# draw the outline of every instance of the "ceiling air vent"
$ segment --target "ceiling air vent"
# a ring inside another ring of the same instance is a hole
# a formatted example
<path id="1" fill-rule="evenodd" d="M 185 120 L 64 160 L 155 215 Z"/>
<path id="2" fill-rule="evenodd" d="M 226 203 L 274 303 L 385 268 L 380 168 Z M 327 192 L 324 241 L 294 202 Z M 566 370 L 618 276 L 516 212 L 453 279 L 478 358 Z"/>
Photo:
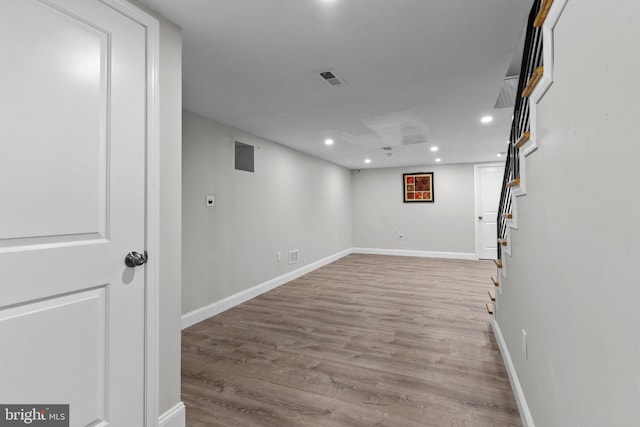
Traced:
<path id="1" fill-rule="evenodd" d="M 333 86 L 340 86 L 346 83 L 345 82 L 344 80 L 336 76 L 335 72 L 331 70 L 326 70 L 318 73 L 321 78 L 330 85 Z"/>

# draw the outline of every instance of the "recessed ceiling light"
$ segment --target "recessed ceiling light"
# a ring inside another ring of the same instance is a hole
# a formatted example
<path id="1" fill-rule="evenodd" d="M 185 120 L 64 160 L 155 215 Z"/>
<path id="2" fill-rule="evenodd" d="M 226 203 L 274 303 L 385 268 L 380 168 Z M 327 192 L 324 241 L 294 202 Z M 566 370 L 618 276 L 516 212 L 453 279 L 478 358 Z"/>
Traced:
<path id="1" fill-rule="evenodd" d="M 370 164 L 371 163 L 371 159 L 367 159 L 369 158 L 365 159 L 364 161 L 366 164 Z"/>
<path id="2" fill-rule="evenodd" d="M 497 153 L 497 157 L 502 157 L 502 154 L 501 153 Z"/>
<path id="3" fill-rule="evenodd" d="M 507 140 L 506 143 L 509 144 L 510 144 L 510 140 Z"/>
<path id="4" fill-rule="evenodd" d="M 334 144 L 334 140 L 329 138 L 324 141 L 325 145 L 329 146 Z"/>
<path id="5" fill-rule="evenodd" d="M 487 124 L 493 121 L 493 117 L 491 116 L 485 116 L 481 118 L 481 122 L 484 124 Z"/>
<path id="6" fill-rule="evenodd" d="M 439 149 L 440 148 L 436 146 L 432 146 L 431 148 L 430 146 L 430 151 L 435 152 L 437 152 Z"/>
<path id="7" fill-rule="evenodd" d="M 441 158 L 437 158 L 436 157 L 435 162 L 441 162 Z"/>

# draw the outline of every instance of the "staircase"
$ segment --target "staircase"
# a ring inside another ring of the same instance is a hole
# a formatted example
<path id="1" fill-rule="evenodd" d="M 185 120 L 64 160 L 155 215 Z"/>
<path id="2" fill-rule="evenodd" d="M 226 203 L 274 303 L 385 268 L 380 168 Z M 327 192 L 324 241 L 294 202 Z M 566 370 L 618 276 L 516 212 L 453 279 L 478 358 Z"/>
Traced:
<path id="1" fill-rule="evenodd" d="M 491 316 L 496 316 L 507 275 L 508 260 L 504 255 L 511 255 L 511 229 L 517 229 L 517 198 L 526 194 L 526 158 L 537 149 L 536 107 L 553 82 L 553 30 L 568 0 L 535 0 L 528 19 L 521 69 L 518 86 L 518 96 L 515 103 L 502 188 L 499 205 L 497 235 L 498 243 L 496 265 L 498 275 L 490 277 L 495 287 L 489 293 L 490 303 L 486 304 L 487 311 Z"/>

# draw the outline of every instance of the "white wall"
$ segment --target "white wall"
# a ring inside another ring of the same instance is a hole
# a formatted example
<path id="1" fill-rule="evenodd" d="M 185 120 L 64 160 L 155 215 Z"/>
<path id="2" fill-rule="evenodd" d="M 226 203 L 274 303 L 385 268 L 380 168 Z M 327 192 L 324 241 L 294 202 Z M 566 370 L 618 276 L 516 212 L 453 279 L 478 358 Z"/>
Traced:
<path id="1" fill-rule="evenodd" d="M 640 105 L 637 100 L 640 61 L 635 53 L 640 36 L 640 5 L 635 1 L 570 0 L 555 29 L 554 82 L 538 108 L 539 149 L 526 159 L 527 195 L 518 198 L 518 229 L 512 232 L 512 257 L 506 257 L 507 274 L 497 319 L 504 336 L 535 423 L 539 427 L 640 426 L 640 332 L 640 196 L 638 166 L 640 151 L 637 134 Z M 528 337 L 528 361 L 521 354 L 521 329 L 526 329 Z"/>
<path id="2" fill-rule="evenodd" d="M 349 170 L 226 126 L 189 112 L 183 112 L 183 314 L 205 306 L 301 267 L 351 247 L 351 178 Z M 255 146 L 255 173 L 234 170 L 234 140 Z M 288 265 L 287 254 L 291 249 L 299 249 L 300 263 Z M 205 196 L 212 193 L 216 195 L 216 207 L 205 208 Z M 277 262 L 276 251 L 282 252 L 282 260 Z"/>
<path id="3" fill-rule="evenodd" d="M 160 273 L 160 356 L 159 360 L 160 376 L 159 386 L 160 390 L 159 405 L 160 415 L 169 410 L 181 400 L 181 290 L 182 256 L 181 250 L 182 230 L 181 211 L 182 197 L 182 117 L 181 112 L 182 82 L 181 53 L 182 41 L 181 30 L 176 26 L 166 21 L 161 23 L 160 38 L 161 47 L 159 80 L 160 84 L 160 121 L 161 125 L 160 140 Z"/>
<path id="4" fill-rule="evenodd" d="M 181 70 L 182 37 L 180 28 L 165 19 L 160 15 L 137 1 L 130 1 L 158 19 L 160 24 L 160 49 L 158 82 L 159 86 L 160 118 L 160 250 L 159 308 L 160 318 L 159 337 L 160 341 L 159 358 L 159 411 L 161 415 L 176 405 L 181 399 L 181 247 L 181 169 L 181 129 L 182 81 Z"/>
<path id="5" fill-rule="evenodd" d="M 474 169 L 472 164 L 399 168 L 369 169 L 353 172 L 353 235 L 354 247 L 365 248 L 457 253 L 463 255 L 475 255 L 474 186 Z M 403 203 L 403 173 L 434 172 L 434 203 Z M 400 239 L 397 232 L 403 234 L 404 238 Z"/>

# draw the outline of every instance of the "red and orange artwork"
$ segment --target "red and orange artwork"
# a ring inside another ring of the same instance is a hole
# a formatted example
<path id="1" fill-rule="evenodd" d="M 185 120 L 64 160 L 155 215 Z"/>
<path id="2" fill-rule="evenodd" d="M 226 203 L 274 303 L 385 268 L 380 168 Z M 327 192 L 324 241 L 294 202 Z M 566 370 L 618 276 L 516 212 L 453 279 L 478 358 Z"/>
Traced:
<path id="1" fill-rule="evenodd" d="M 409 173 L 403 174 L 403 186 L 404 202 L 434 202 L 433 172 L 420 172 L 418 173 Z"/>
<path id="2" fill-rule="evenodd" d="M 430 191 L 431 187 L 431 176 L 420 176 L 415 178 L 417 179 L 415 180 L 416 184 L 415 186 L 417 191 Z"/>

